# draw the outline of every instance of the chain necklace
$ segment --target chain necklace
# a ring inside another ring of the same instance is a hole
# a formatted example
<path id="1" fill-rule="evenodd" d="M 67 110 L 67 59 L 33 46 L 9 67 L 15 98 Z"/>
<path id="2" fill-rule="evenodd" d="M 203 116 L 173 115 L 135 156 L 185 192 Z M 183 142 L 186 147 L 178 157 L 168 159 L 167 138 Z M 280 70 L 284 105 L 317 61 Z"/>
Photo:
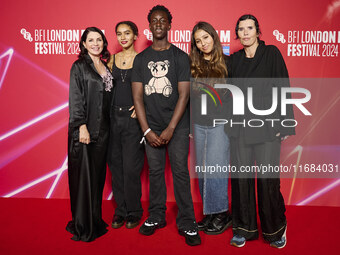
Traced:
<path id="1" fill-rule="evenodd" d="M 130 64 L 134 58 L 137 54 L 138 53 L 134 53 L 134 54 L 129 56 L 126 58 L 122 55 L 124 54 L 121 54 L 120 61 L 121 66 L 123 67 L 123 66 L 125 67 L 126 65 L 130 65 Z"/>
<path id="2" fill-rule="evenodd" d="M 123 69 L 120 69 L 120 73 L 121 77 L 123 83 L 125 83 L 125 81 L 128 71 L 128 69 L 126 69 L 124 76 L 123 73 Z"/>
<path id="3" fill-rule="evenodd" d="M 131 62 L 137 54 L 138 53 L 135 53 L 126 59 L 123 57 L 123 53 L 122 56 L 120 57 L 120 61 L 121 67 L 124 67 L 131 64 Z M 126 79 L 128 71 L 128 69 L 123 69 L 121 68 L 120 71 L 122 82 L 125 83 L 125 79 Z M 127 70 L 125 72 L 125 74 L 123 74 L 123 70 Z"/>

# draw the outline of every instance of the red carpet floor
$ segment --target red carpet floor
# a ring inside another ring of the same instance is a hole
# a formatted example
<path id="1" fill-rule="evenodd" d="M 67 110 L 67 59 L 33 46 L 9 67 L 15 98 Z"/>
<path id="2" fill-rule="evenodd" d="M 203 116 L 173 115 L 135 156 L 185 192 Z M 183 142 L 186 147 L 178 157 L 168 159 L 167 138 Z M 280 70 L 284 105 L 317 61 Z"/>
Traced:
<path id="1" fill-rule="evenodd" d="M 247 242 L 245 247 L 238 248 L 228 245 L 232 235 L 231 229 L 218 236 L 208 236 L 201 232 L 202 245 L 194 247 L 187 246 L 184 241 L 184 237 L 178 235 L 175 221 L 176 207 L 174 203 L 168 203 L 167 219 L 168 225 L 164 228 L 156 231 L 154 235 L 147 237 L 138 233 L 138 227 L 131 230 L 125 228 L 115 229 L 110 228 L 107 234 L 90 243 L 76 242 L 70 239 L 71 235 L 65 229 L 66 224 L 71 218 L 69 200 L 54 199 L 50 200 L 40 199 L 30 199 L 0 198 L 0 255 L 14 254 L 19 255 L 40 254 L 57 255 L 117 254 L 121 255 L 128 254 L 159 254 L 163 255 L 172 254 L 180 255 L 185 254 L 203 255 L 236 254 L 301 254 L 305 255 L 316 254 L 339 254 L 340 214 L 340 207 L 304 207 L 288 206 L 286 215 L 288 220 L 287 245 L 284 249 L 280 250 L 271 247 L 261 239 Z M 103 219 L 110 224 L 113 210 L 111 201 L 104 201 L 103 208 Z M 196 218 L 201 219 L 201 204 L 195 204 Z"/>

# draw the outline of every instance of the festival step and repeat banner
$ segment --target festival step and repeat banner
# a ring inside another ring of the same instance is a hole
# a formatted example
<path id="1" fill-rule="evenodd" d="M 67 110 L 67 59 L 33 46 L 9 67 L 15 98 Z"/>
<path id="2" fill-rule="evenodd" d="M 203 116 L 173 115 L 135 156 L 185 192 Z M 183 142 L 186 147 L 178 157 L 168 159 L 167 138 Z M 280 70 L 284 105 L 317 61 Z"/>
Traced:
<path id="1" fill-rule="evenodd" d="M 0 197 L 13 197 L 68 198 L 67 155 L 68 95 L 70 67 L 79 54 L 79 40 L 85 28 L 89 26 L 96 26 L 103 30 L 109 42 L 109 49 L 112 54 L 120 51 L 114 31 L 115 24 L 123 20 L 131 20 L 139 26 L 139 36 L 135 46 L 139 53 L 152 43 L 152 35 L 148 26 L 147 13 L 155 4 L 162 4 L 168 7 L 173 16 L 172 28 L 168 35 L 169 41 L 186 52 L 190 51 L 191 30 L 198 21 L 206 21 L 212 24 L 220 37 L 224 54 L 229 55 L 242 48 L 236 39 L 235 30 L 236 21 L 241 15 L 250 13 L 256 16 L 260 22 L 261 37 L 266 43 L 276 45 L 283 55 L 291 78 L 291 85 L 306 89 L 310 94 L 310 99 L 303 105 L 311 114 L 305 115 L 299 107 L 294 106 L 297 134 L 282 143 L 281 162 L 281 171 L 291 172 L 287 178 L 282 178 L 281 187 L 286 204 L 303 205 L 340 206 L 340 181 L 339 177 L 340 153 L 339 117 L 340 103 L 340 58 L 339 54 L 340 34 L 340 0 L 319 0 L 315 1 L 299 0 L 274 1 L 270 0 L 244 1 L 221 0 L 199 1 L 189 0 L 177 1 L 143 1 L 131 0 L 127 2 L 102 0 L 98 1 L 58 1 L 36 0 L 32 1 L 14 0 L 2 0 L 0 11 L 2 25 L 0 46 Z M 142 174 L 143 200 L 148 200 L 148 173 L 146 164 Z M 166 180 L 168 187 L 168 201 L 174 201 L 171 172 L 168 165 L 166 172 Z M 200 201 L 197 179 L 191 179 L 194 202 Z M 104 195 L 105 199 L 112 199 L 110 177 L 108 172 Z M 293 94 L 294 99 L 305 95 Z"/>

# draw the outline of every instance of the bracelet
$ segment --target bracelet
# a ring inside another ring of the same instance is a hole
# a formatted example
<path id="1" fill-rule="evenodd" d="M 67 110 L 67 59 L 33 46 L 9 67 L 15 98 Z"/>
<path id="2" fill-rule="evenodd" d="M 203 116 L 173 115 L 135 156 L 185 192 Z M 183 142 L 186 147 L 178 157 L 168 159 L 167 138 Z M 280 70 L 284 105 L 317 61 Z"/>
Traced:
<path id="1" fill-rule="evenodd" d="M 145 136 L 151 131 L 151 128 L 148 128 L 144 133 L 142 138 L 140 142 L 141 145 L 144 141 L 144 144 L 146 144 Z"/>
<path id="2" fill-rule="evenodd" d="M 151 130 L 151 128 L 148 128 L 144 133 L 144 138 Z"/>

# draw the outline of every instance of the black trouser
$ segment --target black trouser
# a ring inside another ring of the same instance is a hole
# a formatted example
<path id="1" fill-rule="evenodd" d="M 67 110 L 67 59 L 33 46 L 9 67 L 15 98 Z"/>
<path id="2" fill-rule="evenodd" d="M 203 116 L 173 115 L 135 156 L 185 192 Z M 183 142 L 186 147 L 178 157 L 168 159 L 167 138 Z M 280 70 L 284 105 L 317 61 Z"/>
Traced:
<path id="1" fill-rule="evenodd" d="M 166 163 L 166 150 L 167 148 L 169 157 L 173 179 L 174 193 L 178 209 L 178 213 L 176 221 L 178 228 L 183 228 L 196 226 L 192 199 L 190 185 L 190 179 L 188 167 L 189 136 L 189 129 L 176 129 L 171 140 L 167 146 L 155 147 L 151 147 L 147 142 L 146 147 L 146 152 L 149 166 L 150 202 L 149 208 L 150 218 L 158 220 L 165 220 L 166 202 L 167 193 L 164 174 Z"/>
<path id="2" fill-rule="evenodd" d="M 127 110 L 131 107 L 115 107 L 112 112 L 111 116 L 110 137 L 108 160 L 108 164 L 112 174 L 112 185 L 113 195 L 117 205 L 115 211 L 115 215 L 124 216 L 133 215 L 139 217 L 141 217 L 143 213 L 141 202 L 141 183 L 140 176 L 144 163 L 144 145 L 140 144 L 140 140 L 142 136 L 142 132 L 139 125 L 138 120 L 130 117 L 132 111 Z"/>
<path id="3" fill-rule="evenodd" d="M 266 241 L 272 242 L 280 239 L 285 229 L 286 223 L 284 199 L 280 191 L 280 172 L 276 173 L 267 173 L 263 174 L 257 173 L 257 184 L 258 208 L 263 236 Z M 239 235 L 244 237 L 249 240 L 258 238 L 255 187 L 255 173 L 232 173 L 232 203 L 233 231 L 234 235 Z M 244 143 L 243 137 L 231 139 L 231 152 L 232 164 L 237 166 L 238 171 L 247 166 L 254 166 L 256 161 L 256 166 L 279 166 L 280 160 L 280 149 L 281 145 L 280 138 L 277 138 L 273 141 L 249 145 Z"/>
<path id="4" fill-rule="evenodd" d="M 69 186 L 72 217 L 72 221 L 68 223 L 67 230 L 75 235 L 71 238 L 74 240 L 91 241 L 107 232 L 107 225 L 102 218 L 102 198 L 105 181 L 106 171 L 106 156 L 108 140 L 109 136 L 108 123 L 105 126 L 102 122 L 97 141 L 91 143 L 87 145 L 79 142 L 79 134 L 75 137 L 69 134 L 68 145 L 68 168 Z"/>

